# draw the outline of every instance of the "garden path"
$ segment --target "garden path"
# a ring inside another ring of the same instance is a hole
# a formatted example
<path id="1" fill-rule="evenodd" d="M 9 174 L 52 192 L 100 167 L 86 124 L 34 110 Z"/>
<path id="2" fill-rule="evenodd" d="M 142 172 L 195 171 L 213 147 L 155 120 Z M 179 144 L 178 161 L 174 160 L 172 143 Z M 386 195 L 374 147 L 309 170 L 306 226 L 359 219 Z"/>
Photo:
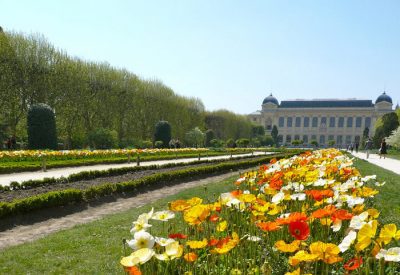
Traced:
<path id="1" fill-rule="evenodd" d="M 205 185 L 214 182 L 218 182 L 235 175 L 238 175 L 238 172 L 231 172 L 225 174 L 182 183 L 171 186 L 166 186 L 160 189 L 154 190 L 139 194 L 133 197 L 127 198 L 118 198 L 116 201 L 102 204 L 94 207 L 88 206 L 88 208 L 78 212 L 66 215 L 62 217 L 54 218 L 39 222 L 27 225 L 19 225 L 10 229 L 0 232 L 0 250 L 4 249 L 8 247 L 33 241 L 58 231 L 68 229 L 80 224 L 88 223 L 92 221 L 100 219 L 106 215 L 119 213 L 123 211 L 142 206 L 153 202 L 157 200 L 180 192 L 186 189 Z"/>
<path id="2" fill-rule="evenodd" d="M 358 158 L 365 160 L 375 165 L 379 166 L 383 168 L 391 171 L 400 175 L 400 160 L 398 160 L 391 158 L 386 157 L 384 160 L 384 157 L 380 158 L 378 154 L 370 154 L 368 160 L 366 157 L 366 153 L 362 152 L 358 152 L 358 153 L 353 152 L 352 154 Z"/>
<path id="3" fill-rule="evenodd" d="M 95 165 L 87 166 L 71 167 L 48 169 L 45 173 L 44 171 L 24 172 L 5 174 L 0 174 L 0 185 L 7 186 L 13 181 L 20 182 L 31 180 L 41 180 L 45 178 L 53 178 L 68 177 L 69 175 L 78 173 L 84 171 L 103 170 L 107 170 L 113 168 L 118 168 L 136 166 L 136 162 L 130 162 L 132 163 L 108 164 Z M 175 159 L 165 160 L 151 161 L 141 162 L 140 165 L 142 166 L 161 165 L 173 163 L 187 163 L 194 162 L 198 160 L 197 156 L 196 158 L 191 158 Z M 202 160 L 230 159 L 230 155 L 225 155 L 223 156 L 201 157 L 201 161 Z M 247 156 L 251 155 L 251 152 L 246 154 L 238 154 L 232 156 L 233 158 Z M 258 155 L 273 154 L 273 152 L 254 152 L 254 155 Z"/>

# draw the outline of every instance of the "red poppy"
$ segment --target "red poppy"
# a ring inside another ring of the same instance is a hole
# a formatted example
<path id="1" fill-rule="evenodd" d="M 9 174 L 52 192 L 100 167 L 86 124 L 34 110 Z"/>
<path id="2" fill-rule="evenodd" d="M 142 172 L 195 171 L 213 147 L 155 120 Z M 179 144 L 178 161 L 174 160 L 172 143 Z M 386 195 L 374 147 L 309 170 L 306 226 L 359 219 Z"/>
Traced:
<path id="1" fill-rule="evenodd" d="M 353 270 L 357 269 L 362 265 L 363 261 L 361 257 L 357 258 L 354 258 L 350 260 L 345 264 L 344 263 L 344 268 L 347 270 Z"/>
<path id="2" fill-rule="evenodd" d="M 219 216 L 216 214 L 214 214 L 210 216 L 209 220 L 212 222 L 217 222 L 219 220 Z"/>
<path id="3" fill-rule="evenodd" d="M 137 266 L 133 266 L 131 267 L 125 267 L 125 271 L 128 272 L 129 275 L 142 275 L 142 273 L 138 267 Z"/>
<path id="4" fill-rule="evenodd" d="M 294 237 L 298 240 L 303 240 L 307 239 L 310 233 L 310 231 L 309 227 L 307 223 L 302 221 L 297 221 L 289 224 L 289 231 L 293 237 Z"/>
<path id="5" fill-rule="evenodd" d="M 186 239 L 187 237 L 187 235 L 179 233 L 175 233 L 173 234 L 169 234 L 169 238 L 176 239 Z"/>
<path id="6" fill-rule="evenodd" d="M 238 189 L 230 192 L 232 196 L 236 197 L 242 194 L 244 192 L 242 190 Z"/>
<path id="7" fill-rule="evenodd" d="M 332 214 L 332 218 L 334 221 L 338 219 L 339 220 L 348 220 L 352 219 L 353 215 L 354 214 L 349 213 L 347 210 L 343 209 L 338 209 Z"/>
<path id="8" fill-rule="evenodd" d="M 218 241 L 220 240 L 213 238 L 209 240 L 208 246 L 215 246 L 220 242 Z"/>

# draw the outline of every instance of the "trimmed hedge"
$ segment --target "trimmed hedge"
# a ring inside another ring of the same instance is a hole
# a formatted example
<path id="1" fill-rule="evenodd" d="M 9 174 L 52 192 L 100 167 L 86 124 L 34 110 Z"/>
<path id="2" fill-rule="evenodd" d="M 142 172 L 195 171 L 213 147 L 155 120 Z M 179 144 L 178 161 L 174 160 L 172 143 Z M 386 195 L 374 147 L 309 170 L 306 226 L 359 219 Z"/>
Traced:
<path id="1" fill-rule="evenodd" d="M 7 191 L 23 189 L 29 189 L 52 184 L 57 183 L 65 183 L 74 182 L 82 180 L 89 180 L 97 178 L 104 177 L 123 175 L 132 172 L 147 170 L 152 170 L 166 168 L 200 164 L 205 163 L 216 163 L 230 161 L 226 159 L 217 159 L 215 160 L 205 160 L 195 161 L 188 163 L 172 163 L 161 165 L 140 166 L 136 166 L 117 168 L 112 168 L 105 170 L 94 170 L 84 171 L 74 174 L 69 175 L 68 177 L 54 178 L 45 178 L 41 180 L 33 180 L 25 181 L 21 183 L 17 182 L 11 182 L 9 186 L 0 186 L 0 191 Z M 242 156 L 240 157 L 236 157 L 235 160 L 245 159 L 249 158 L 253 158 L 255 156 Z"/>
<path id="2" fill-rule="evenodd" d="M 231 162 L 195 168 L 191 168 L 174 171 L 166 172 L 148 176 L 132 181 L 113 184 L 107 183 L 84 190 L 70 189 L 59 191 L 55 191 L 9 202 L 0 202 L 0 218 L 12 215 L 31 212 L 31 211 L 45 208 L 61 206 L 81 202 L 88 202 L 109 195 L 135 191 L 139 188 L 147 186 L 151 186 L 157 184 L 164 184 L 173 181 L 188 179 L 194 176 L 201 176 L 224 172 L 228 171 L 253 167 L 263 162 L 267 162 L 273 158 L 278 159 L 291 156 L 295 154 L 279 154 L 281 155 L 269 156 L 260 159 L 237 162 Z"/>

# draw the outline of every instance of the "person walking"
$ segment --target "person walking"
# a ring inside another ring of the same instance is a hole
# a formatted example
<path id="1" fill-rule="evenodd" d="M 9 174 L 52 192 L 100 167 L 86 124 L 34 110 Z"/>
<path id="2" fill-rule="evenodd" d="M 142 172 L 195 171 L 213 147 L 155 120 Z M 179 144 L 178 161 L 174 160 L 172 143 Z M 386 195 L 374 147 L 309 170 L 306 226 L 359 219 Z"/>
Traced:
<path id="1" fill-rule="evenodd" d="M 373 145 L 371 138 L 368 138 L 368 139 L 365 145 L 366 157 L 368 160 L 369 156 L 370 150 L 372 147 L 372 143 Z"/>
<path id="2" fill-rule="evenodd" d="M 386 146 L 385 138 L 383 138 L 380 146 L 379 152 L 380 158 L 381 158 L 383 154 L 384 159 L 385 159 L 387 152 L 387 144 Z"/>
<path id="3" fill-rule="evenodd" d="M 358 141 L 357 143 L 356 141 L 355 146 L 356 153 L 358 153 L 359 145 Z"/>

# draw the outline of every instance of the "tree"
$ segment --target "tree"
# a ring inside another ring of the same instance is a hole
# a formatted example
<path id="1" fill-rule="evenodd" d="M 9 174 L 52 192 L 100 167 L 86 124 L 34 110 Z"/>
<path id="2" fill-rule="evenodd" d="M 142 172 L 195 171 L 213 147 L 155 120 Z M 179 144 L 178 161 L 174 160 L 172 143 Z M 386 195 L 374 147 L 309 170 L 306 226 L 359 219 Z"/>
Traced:
<path id="1" fill-rule="evenodd" d="M 278 129 L 276 125 L 273 125 L 271 133 L 271 136 L 273 140 L 275 145 L 278 146 Z"/>
<path id="2" fill-rule="evenodd" d="M 161 141 L 163 142 L 162 146 L 165 148 L 167 147 L 171 139 L 171 127 L 168 121 L 158 121 L 155 127 L 154 140 L 155 141 Z"/>
<path id="3" fill-rule="evenodd" d="M 236 143 L 238 147 L 247 147 L 249 145 L 250 141 L 250 140 L 246 138 L 242 138 L 237 140 L 236 139 Z"/>
<path id="4" fill-rule="evenodd" d="M 259 125 L 252 125 L 252 138 L 256 138 L 260 136 L 264 136 L 265 134 L 265 128 L 263 126 Z"/>
<path id="5" fill-rule="evenodd" d="M 195 128 L 188 132 L 187 132 L 185 137 L 187 142 L 189 145 L 197 148 L 199 147 L 203 147 L 205 136 L 205 134 L 197 127 L 195 127 Z"/>
<path id="6" fill-rule="evenodd" d="M 311 140 L 310 144 L 316 147 L 318 147 L 319 144 L 318 143 L 316 140 Z"/>
<path id="7" fill-rule="evenodd" d="M 213 130 L 212 129 L 208 129 L 205 133 L 205 145 L 206 147 L 210 147 L 211 145 L 211 139 L 212 141 L 215 137 L 215 134 Z"/>
<path id="8" fill-rule="evenodd" d="M 118 132 L 103 128 L 99 128 L 89 133 L 88 140 L 92 148 L 99 149 L 108 149 L 115 148 L 117 144 L 117 133 Z"/>
<path id="9" fill-rule="evenodd" d="M 55 116 L 53 111 L 48 105 L 44 104 L 35 104 L 30 107 L 27 118 L 28 145 L 30 149 L 57 149 L 57 142 L 56 127 Z"/>
<path id="10" fill-rule="evenodd" d="M 396 113 L 395 112 L 391 112 L 384 115 L 383 115 L 377 128 L 376 129 L 375 134 L 373 138 L 373 142 L 376 147 L 380 147 L 379 146 L 383 138 L 388 137 L 399 125 L 399 120 Z"/>
<path id="11" fill-rule="evenodd" d="M 397 129 L 393 131 L 391 135 L 386 139 L 386 142 L 390 145 L 399 149 L 400 149 L 400 127 L 397 128 Z"/>

